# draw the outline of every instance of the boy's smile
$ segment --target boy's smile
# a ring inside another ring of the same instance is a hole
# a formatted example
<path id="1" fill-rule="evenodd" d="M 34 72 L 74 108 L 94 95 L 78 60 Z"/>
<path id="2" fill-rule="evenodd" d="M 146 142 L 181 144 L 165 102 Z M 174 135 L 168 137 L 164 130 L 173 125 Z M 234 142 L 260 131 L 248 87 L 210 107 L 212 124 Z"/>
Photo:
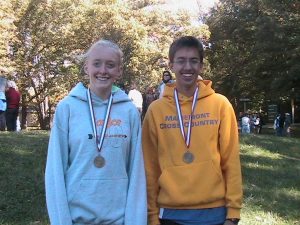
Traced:
<path id="1" fill-rule="evenodd" d="M 170 62 L 170 67 L 173 73 L 175 73 L 176 79 L 176 86 L 179 92 L 187 96 L 192 96 L 196 88 L 197 84 L 197 79 L 202 70 L 202 63 L 201 63 L 199 54 L 196 48 L 186 47 L 184 47 L 180 49 L 175 53 L 173 62 Z"/>

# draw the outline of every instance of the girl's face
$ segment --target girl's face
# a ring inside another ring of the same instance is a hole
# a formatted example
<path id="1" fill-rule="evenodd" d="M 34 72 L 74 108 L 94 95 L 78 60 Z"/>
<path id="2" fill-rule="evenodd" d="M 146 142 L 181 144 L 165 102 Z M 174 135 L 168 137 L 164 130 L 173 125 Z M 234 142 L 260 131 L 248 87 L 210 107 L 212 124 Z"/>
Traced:
<path id="1" fill-rule="evenodd" d="M 90 52 L 88 56 L 84 65 L 84 69 L 90 80 L 90 89 L 96 94 L 101 97 L 105 97 L 110 94 L 113 83 L 120 77 L 122 72 L 120 56 L 116 50 L 112 48 L 104 46 L 95 46 Z"/>

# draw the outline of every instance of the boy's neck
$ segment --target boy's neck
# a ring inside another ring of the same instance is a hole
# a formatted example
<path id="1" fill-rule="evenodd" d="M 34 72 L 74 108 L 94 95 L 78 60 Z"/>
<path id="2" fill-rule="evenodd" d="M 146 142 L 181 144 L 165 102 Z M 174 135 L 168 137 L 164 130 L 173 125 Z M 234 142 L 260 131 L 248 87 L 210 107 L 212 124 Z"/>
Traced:
<path id="1" fill-rule="evenodd" d="M 191 87 L 176 87 L 176 89 L 177 89 L 179 93 L 187 97 L 191 97 L 193 96 L 195 91 L 197 87 L 197 83 L 195 83 L 195 85 Z"/>

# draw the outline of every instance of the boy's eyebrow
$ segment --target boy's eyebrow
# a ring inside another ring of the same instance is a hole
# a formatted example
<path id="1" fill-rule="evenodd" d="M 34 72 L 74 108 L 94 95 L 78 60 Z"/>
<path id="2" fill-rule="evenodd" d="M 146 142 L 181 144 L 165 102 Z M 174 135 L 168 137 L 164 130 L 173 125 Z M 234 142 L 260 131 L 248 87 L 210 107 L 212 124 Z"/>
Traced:
<path id="1" fill-rule="evenodd" d="M 200 59 L 200 57 L 195 57 L 189 58 L 185 57 L 181 56 L 183 57 L 179 57 L 175 59 L 193 59 L 191 60 L 196 59 Z"/>

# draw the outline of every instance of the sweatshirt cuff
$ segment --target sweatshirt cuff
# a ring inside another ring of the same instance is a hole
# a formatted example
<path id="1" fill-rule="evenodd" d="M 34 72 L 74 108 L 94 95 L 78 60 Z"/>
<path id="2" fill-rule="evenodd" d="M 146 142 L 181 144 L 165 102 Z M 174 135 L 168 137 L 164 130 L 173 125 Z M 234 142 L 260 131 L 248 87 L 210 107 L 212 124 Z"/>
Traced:
<path id="1" fill-rule="evenodd" d="M 240 219 L 240 209 L 234 208 L 227 208 L 227 217 L 225 218 L 236 218 Z"/>

